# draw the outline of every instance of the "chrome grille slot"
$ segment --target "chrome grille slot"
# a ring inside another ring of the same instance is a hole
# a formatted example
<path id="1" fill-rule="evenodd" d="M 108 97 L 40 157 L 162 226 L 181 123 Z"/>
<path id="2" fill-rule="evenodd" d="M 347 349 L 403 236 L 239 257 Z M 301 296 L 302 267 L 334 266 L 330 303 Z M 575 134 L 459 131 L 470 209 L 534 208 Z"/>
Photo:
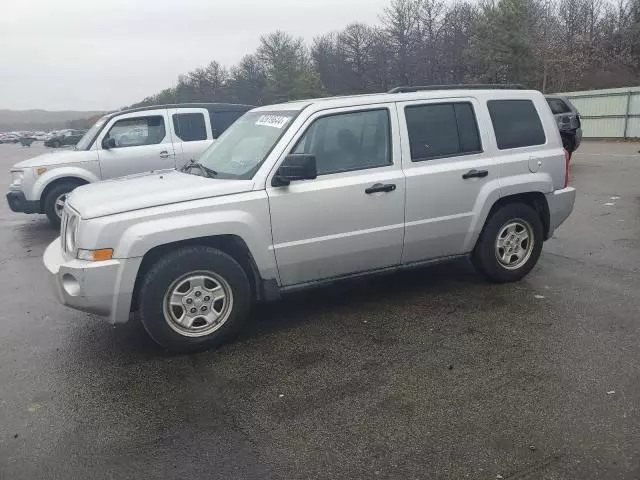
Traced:
<path id="1" fill-rule="evenodd" d="M 65 209 L 62 214 L 60 235 L 62 246 L 62 251 L 66 253 L 67 252 L 66 239 L 66 232 L 69 220 L 69 216 L 66 210 L 67 209 Z"/>

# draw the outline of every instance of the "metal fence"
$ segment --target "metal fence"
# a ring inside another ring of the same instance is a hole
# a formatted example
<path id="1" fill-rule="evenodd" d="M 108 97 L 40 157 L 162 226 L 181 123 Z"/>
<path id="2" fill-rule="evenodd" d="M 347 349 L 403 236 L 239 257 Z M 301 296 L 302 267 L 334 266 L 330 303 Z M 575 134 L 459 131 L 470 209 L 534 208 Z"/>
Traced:
<path id="1" fill-rule="evenodd" d="M 562 93 L 561 95 L 566 96 L 575 106 L 579 112 L 582 120 L 583 138 L 640 138 L 640 87 L 632 87 L 630 88 L 622 88 Z"/>

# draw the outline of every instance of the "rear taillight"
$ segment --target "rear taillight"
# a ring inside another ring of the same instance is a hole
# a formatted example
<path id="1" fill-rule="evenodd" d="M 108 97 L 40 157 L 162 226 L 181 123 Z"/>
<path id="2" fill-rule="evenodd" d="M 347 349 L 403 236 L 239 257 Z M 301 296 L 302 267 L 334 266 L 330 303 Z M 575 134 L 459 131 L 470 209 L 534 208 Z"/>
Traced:
<path id="1" fill-rule="evenodd" d="M 565 189 L 568 186 L 569 182 L 569 167 L 571 155 L 567 150 L 564 150 L 565 160 L 565 180 L 564 185 Z"/>

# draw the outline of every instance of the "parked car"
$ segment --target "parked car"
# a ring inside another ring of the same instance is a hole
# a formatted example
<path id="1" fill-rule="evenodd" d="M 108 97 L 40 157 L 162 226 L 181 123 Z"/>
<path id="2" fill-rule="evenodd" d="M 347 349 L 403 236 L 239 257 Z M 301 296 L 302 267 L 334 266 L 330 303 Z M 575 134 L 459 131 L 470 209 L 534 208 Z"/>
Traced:
<path id="1" fill-rule="evenodd" d="M 287 292 L 355 276 L 411 268 L 442 260 L 470 257 L 477 269 L 494 282 L 521 280 L 537 263 L 543 244 L 572 212 L 576 191 L 568 185 L 567 161 L 555 121 L 541 92 L 522 90 L 474 89 L 468 86 L 463 89 L 402 88 L 383 94 L 301 101 L 261 107 L 248 112 L 199 158 L 180 171 L 166 171 L 78 187 L 65 204 L 60 238 L 49 244 L 43 259 L 60 303 L 105 317 L 114 324 L 128 321 L 131 311 L 137 311 L 148 333 L 158 344 L 175 351 L 193 351 L 221 343 L 239 331 L 255 300 L 272 300 Z"/>
<path id="2" fill-rule="evenodd" d="M 32 136 L 38 141 L 44 141 L 48 139 L 48 134 L 44 132 L 37 132 Z"/>
<path id="3" fill-rule="evenodd" d="M 16 134 L 5 134 L 0 137 L 0 143 L 18 143 L 20 140 L 20 136 Z"/>
<path id="4" fill-rule="evenodd" d="M 77 144 L 87 131 L 81 130 L 66 130 L 45 140 L 44 145 L 49 147 L 58 148 L 62 146 L 72 146 Z"/>
<path id="5" fill-rule="evenodd" d="M 570 156 L 580 145 L 582 137 L 582 133 L 580 116 L 578 111 L 567 97 L 556 95 L 545 95 L 548 104 L 556 120 L 562 139 L 564 148 L 569 152 Z"/>
<path id="6" fill-rule="evenodd" d="M 16 164 L 11 168 L 12 181 L 7 198 L 10 207 L 14 212 L 33 213 L 46 213 L 51 223 L 58 227 L 66 196 L 77 186 L 106 179 L 155 170 L 180 167 L 191 158 L 197 158 L 230 124 L 252 107 L 232 104 L 179 104 L 132 109 L 106 115 L 96 122 L 77 144 L 75 150 L 68 150 L 42 155 Z"/>

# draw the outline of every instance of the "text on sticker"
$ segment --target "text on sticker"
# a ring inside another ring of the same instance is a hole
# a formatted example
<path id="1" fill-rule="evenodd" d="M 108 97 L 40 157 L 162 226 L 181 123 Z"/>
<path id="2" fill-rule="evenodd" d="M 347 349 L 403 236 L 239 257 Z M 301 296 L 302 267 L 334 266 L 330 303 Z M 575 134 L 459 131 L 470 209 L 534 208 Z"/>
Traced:
<path id="1" fill-rule="evenodd" d="M 255 125 L 267 126 L 277 128 L 283 128 L 291 118 L 286 116 L 270 115 L 263 115 L 256 121 Z"/>

